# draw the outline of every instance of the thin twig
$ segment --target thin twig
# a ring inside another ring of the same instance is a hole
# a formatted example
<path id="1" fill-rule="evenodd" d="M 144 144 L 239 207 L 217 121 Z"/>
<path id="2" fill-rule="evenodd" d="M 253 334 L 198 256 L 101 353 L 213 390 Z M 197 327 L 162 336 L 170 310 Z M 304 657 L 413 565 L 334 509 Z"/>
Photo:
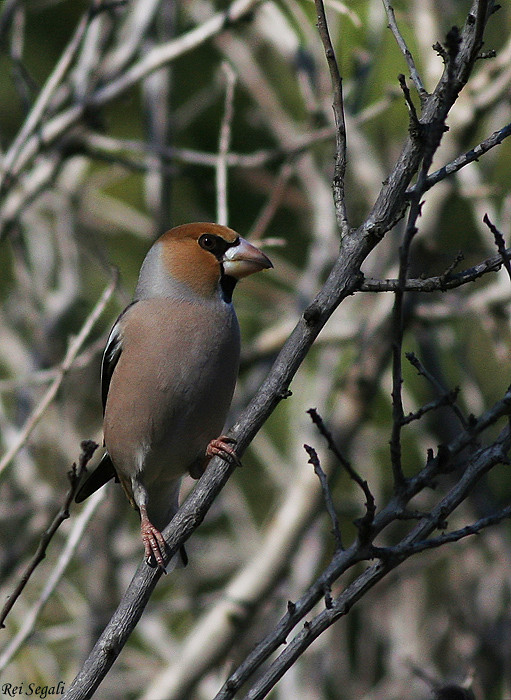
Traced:
<path id="1" fill-rule="evenodd" d="M 482 530 L 499 523 L 506 519 L 511 518 L 511 506 L 507 506 L 497 512 L 485 517 L 481 518 L 474 523 L 453 531 L 444 533 L 436 537 L 418 541 L 407 547 L 407 554 L 417 554 L 434 548 L 438 548 L 447 544 L 453 543 L 470 536 L 480 533 Z M 395 551 L 393 547 L 387 548 L 377 548 L 378 556 L 386 557 L 387 556 L 395 556 Z M 429 519 L 432 516 L 428 515 Z"/>
<path id="2" fill-rule="evenodd" d="M 347 214 L 345 195 L 345 185 L 344 181 L 347 161 L 347 153 L 346 128 L 344 114 L 344 104 L 342 84 L 342 79 L 329 32 L 323 0 L 315 0 L 318 31 L 323 44 L 325 54 L 330 73 L 333 95 L 333 108 L 336 131 L 336 147 L 333 186 L 333 191 L 337 223 L 342 237 L 350 233 L 350 227 Z"/>
<path id="3" fill-rule="evenodd" d="M 496 146 L 501 144 L 505 139 L 511 135 L 511 122 L 495 132 L 472 149 L 463 154 L 441 168 L 428 175 L 423 186 L 424 192 L 430 189 L 439 182 L 451 175 L 457 172 L 470 163 L 476 161 L 487 152 Z M 417 188 L 417 184 L 413 184 L 406 192 L 406 197 L 411 197 Z"/>
<path id="4" fill-rule="evenodd" d="M 483 222 L 488 226 L 494 237 L 495 243 L 503 264 L 511 280 L 511 263 L 508 256 L 505 244 L 504 236 L 496 226 L 492 223 L 487 214 L 485 214 L 483 218 Z"/>
<path id="5" fill-rule="evenodd" d="M 445 291 L 459 287 L 465 284 L 470 283 L 490 272 L 495 272 L 499 270 L 503 264 L 503 259 L 501 254 L 491 257 L 472 267 L 466 269 L 458 273 L 452 273 L 447 277 L 445 271 L 442 275 L 426 278 L 410 278 L 405 281 L 405 291 L 409 291 L 429 293 L 437 291 Z M 359 290 L 366 292 L 395 292 L 399 285 L 399 280 L 395 279 L 378 280 L 369 278 L 365 278 L 360 285 Z M 511 258 L 511 248 L 505 249 L 505 256 L 509 261 Z"/>
<path id="6" fill-rule="evenodd" d="M 387 15 L 389 26 L 404 57 L 408 66 L 410 72 L 410 76 L 416 88 L 422 103 L 428 97 L 429 96 L 424 86 L 423 82 L 417 69 L 412 55 L 398 27 L 393 7 L 388 0 L 383 0 L 383 2 Z"/>
<path id="7" fill-rule="evenodd" d="M 42 535 L 37 550 L 26 568 L 12 594 L 8 597 L 6 602 L 0 613 L 0 628 L 5 627 L 4 623 L 8 614 L 21 594 L 36 568 L 45 557 L 47 548 L 60 525 L 69 517 L 69 508 L 77 492 L 81 477 L 86 470 L 87 465 L 91 459 L 98 446 L 96 442 L 89 440 L 81 442 L 81 447 L 82 451 L 80 455 L 77 468 L 76 463 L 73 463 L 72 468 L 68 473 L 70 485 L 63 504 L 49 526 Z"/>
<path id="8" fill-rule="evenodd" d="M 433 374 L 427 370 L 421 362 L 413 352 L 405 353 L 406 358 L 417 371 L 419 375 L 424 377 L 434 388 L 437 393 L 442 397 L 451 396 L 455 399 L 459 390 L 457 388 L 452 392 L 447 391 L 445 387 L 441 384 Z M 455 400 L 453 400 L 448 403 L 464 428 L 468 428 L 469 424 Z"/>
<path id="9" fill-rule="evenodd" d="M 402 426 L 407 425 L 412 422 L 419 420 L 427 413 L 436 410 L 441 407 L 447 405 L 452 406 L 454 405 L 460 388 L 455 388 L 454 390 L 446 392 L 436 399 L 422 406 L 416 411 L 410 413 L 402 418 Z"/>
<path id="10" fill-rule="evenodd" d="M 335 442 L 331 433 L 326 426 L 322 418 L 315 408 L 310 408 L 307 412 L 318 429 L 321 435 L 326 439 L 328 447 L 336 457 L 349 476 L 360 488 L 364 494 L 366 500 L 365 505 L 366 511 L 364 516 L 356 522 L 359 529 L 359 536 L 362 542 L 368 538 L 370 526 L 374 518 L 376 507 L 373 495 L 367 483 L 352 466 L 350 462 L 343 455 Z"/>
<path id="11" fill-rule="evenodd" d="M 224 73 L 226 82 L 226 86 L 224 108 L 224 112 L 220 129 L 218 152 L 216 167 L 217 216 L 217 223 L 225 226 L 228 224 L 227 163 L 227 158 L 230 147 L 232 122 L 234 114 L 233 105 L 235 85 L 236 83 L 236 74 L 228 62 L 224 62 L 222 69 Z"/>
<path id="12" fill-rule="evenodd" d="M 343 550 L 342 537 L 338 519 L 333 502 L 332 495 L 329 486 L 327 477 L 321 466 L 319 458 L 315 449 L 307 444 L 304 444 L 304 448 L 309 456 L 309 463 L 313 466 L 314 470 L 320 481 L 321 487 L 326 508 L 332 523 L 332 533 L 334 536 L 336 544 L 336 549 Z"/>
<path id="13" fill-rule="evenodd" d="M 91 497 L 83 510 L 76 519 L 72 529 L 67 538 L 66 544 L 50 574 L 39 597 L 29 610 L 24 613 L 22 625 L 0 656 L 0 672 L 2 672 L 26 640 L 32 633 L 39 615 L 61 579 L 80 542 L 85 528 L 93 516 L 98 506 L 104 498 L 105 490 L 100 490 Z"/>
<path id="14" fill-rule="evenodd" d="M 114 272 L 114 278 L 105 289 L 77 335 L 70 342 L 58 374 L 53 380 L 44 395 L 27 420 L 24 426 L 17 436 L 13 443 L 0 461 L 0 474 L 3 472 L 26 442 L 46 410 L 54 399 L 65 377 L 71 368 L 82 346 L 110 299 L 117 285 L 118 273 Z"/>

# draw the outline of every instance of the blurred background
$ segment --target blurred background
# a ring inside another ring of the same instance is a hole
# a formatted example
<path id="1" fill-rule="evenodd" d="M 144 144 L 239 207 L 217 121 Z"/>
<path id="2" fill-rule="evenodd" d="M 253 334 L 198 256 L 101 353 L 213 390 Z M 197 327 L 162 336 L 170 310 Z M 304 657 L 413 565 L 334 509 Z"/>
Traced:
<path id="1" fill-rule="evenodd" d="M 331 83 L 316 26 L 315 6 L 308 0 L 277 0 L 233 2 L 141 0 L 97 3 L 63 0 L 4 0 L 0 7 L 0 137 L 3 183 L 0 193 L 0 565 L 2 602 L 9 594 L 68 490 L 67 473 L 87 437 L 101 442 L 100 366 L 102 349 L 113 321 L 131 298 L 141 261 L 155 236 L 181 222 L 218 220 L 218 173 L 227 167 L 228 224 L 265 249 L 276 269 L 242 282 L 234 296 L 243 336 L 242 367 L 230 422 L 252 397 L 290 331 L 326 277 L 340 246 L 331 192 L 334 146 Z M 235 474 L 187 545 L 190 564 L 161 580 L 139 624 L 96 696 L 148 700 L 213 698 L 229 671 L 284 614 L 288 600 L 296 600 L 329 561 L 335 545 L 318 484 L 302 444 L 314 445 L 329 476 L 345 543 L 356 534 L 352 521 L 363 513 L 363 498 L 330 458 L 306 411 L 316 406 L 345 454 L 368 482 L 380 508 L 390 495 L 391 368 L 390 293 L 357 293 L 340 305 L 291 384 L 292 396 L 282 402 L 257 436 Z M 439 682 L 466 684 L 478 698 L 511 699 L 511 555 L 508 525 L 504 523 L 476 538 L 413 558 L 394 571 L 306 652 L 269 695 L 276 700 L 427 699 Z M 74 506 L 0 633 L 2 683 L 69 684 L 116 607 L 142 556 L 138 519 L 118 485 L 111 484 L 83 506 Z M 330 1 L 325 4 L 343 78 L 348 139 L 347 200 L 351 225 L 363 223 L 408 134 L 408 114 L 396 76 L 407 71 L 380 0 Z M 459 404 L 465 415 L 479 415 L 501 397 L 509 384 L 511 284 L 502 269 L 451 292 L 407 295 L 404 351 L 414 351 L 444 389 L 460 388 Z M 428 192 L 412 253 L 412 278 L 468 268 L 496 254 L 493 237 L 482 221 L 485 212 L 509 241 L 511 214 L 510 172 L 511 142 L 506 141 Z M 471 80 L 453 109 L 432 169 L 443 166 L 510 122 L 511 40 L 509 6 L 503 7 L 490 21 L 483 49 L 497 54 L 478 62 Z M 428 90 L 433 90 L 444 65 L 433 47 L 454 24 L 463 25 L 470 3 L 447 0 L 395 0 L 396 17 Z M 410 424 L 404 434 L 404 469 L 411 475 L 424 465 L 427 450 L 456 436 L 461 424 L 446 407 Z M 510 501 L 509 467 L 496 467 L 448 523 L 458 528 Z M 403 226 L 399 222 L 363 264 L 366 277 L 395 278 Z M 414 411 L 435 396 L 430 384 L 405 364 L 404 411 Z M 438 496 L 427 490 L 413 506 L 425 510 Z M 113 288 L 116 267 L 121 281 Z"/>

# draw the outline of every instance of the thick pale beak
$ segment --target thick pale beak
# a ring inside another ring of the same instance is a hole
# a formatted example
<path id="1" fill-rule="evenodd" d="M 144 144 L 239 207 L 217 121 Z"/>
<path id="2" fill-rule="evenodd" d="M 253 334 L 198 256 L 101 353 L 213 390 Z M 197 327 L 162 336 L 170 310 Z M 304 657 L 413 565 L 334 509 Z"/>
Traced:
<path id="1" fill-rule="evenodd" d="M 227 249 L 222 260 L 225 274 L 240 279 L 263 269 L 268 269 L 273 267 L 273 265 L 268 257 L 257 248 L 244 239 L 240 237 L 238 244 Z"/>

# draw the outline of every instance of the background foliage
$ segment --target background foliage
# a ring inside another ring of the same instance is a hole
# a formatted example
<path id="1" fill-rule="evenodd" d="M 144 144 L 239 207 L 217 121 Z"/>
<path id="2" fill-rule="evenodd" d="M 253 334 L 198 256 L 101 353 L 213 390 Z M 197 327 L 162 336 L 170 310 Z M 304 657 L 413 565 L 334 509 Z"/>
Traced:
<path id="1" fill-rule="evenodd" d="M 67 491 L 67 473 L 85 437 L 101 441 L 99 374 L 102 347 L 112 321 L 129 300 L 144 253 L 158 233 L 182 222 L 218 219 L 221 123 L 230 128 L 227 199 L 229 225 L 263 245 L 276 270 L 242 283 L 234 298 L 244 338 L 243 364 L 231 419 L 248 403 L 296 320 L 322 284 L 338 253 L 339 241 L 331 192 L 334 146 L 331 85 L 312 2 L 301 0 L 226 3 L 195 0 L 174 4 L 156 0 L 103 3 L 5 0 L 0 10 L 0 139 L 4 156 L 1 198 L 0 425 L 1 438 L 0 565 L 3 597 L 8 595 Z M 101 687 L 100 696 L 152 700 L 213 697 L 227 674 L 311 583 L 331 557 L 335 544 L 320 487 L 302 443 L 313 444 L 331 481 L 331 492 L 345 542 L 354 536 L 353 520 L 364 512 L 360 492 L 328 452 L 306 409 L 316 406 L 344 454 L 368 482 L 379 507 L 392 489 L 388 442 L 391 425 L 391 293 L 356 292 L 335 312 L 291 384 L 292 396 L 279 405 L 244 456 L 244 468 L 236 472 L 187 546 L 191 564 L 161 580 L 138 627 Z M 466 683 L 478 698 L 511 698 L 510 548 L 507 522 L 479 536 L 408 559 L 312 645 L 272 691 L 272 699 L 427 698 L 440 683 Z M 6 683 L 69 684 L 117 604 L 142 556 L 137 517 L 113 484 L 88 505 L 74 507 L 6 621 L 0 663 Z M 478 415 L 502 397 L 509 383 L 511 285 L 505 269 L 451 291 L 406 295 L 404 351 L 414 353 L 439 383 L 436 387 L 405 362 L 403 393 L 406 412 L 415 411 L 446 389 L 459 388 L 457 405 L 464 416 Z M 353 226 L 362 222 L 398 156 L 410 119 L 396 75 L 408 71 L 380 0 L 342 2 L 327 3 L 330 30 L 342 71 L 348 140 L 347 205 Z M 442 275 L 463 252 L 456 269 L 468 268 L 496 254 L 494 239 L 482 218 L 486 212 L 508 241 L 511 216 L 509 177 L 510 142 L 506 141 L 431 189 L 425 200 L 411 254 L 410 277 Z M 508 4 L 490 18 L 483 48 L 497 55 L 477 62 L 471 81 L 452 110 L 432 170 L 466 152 L 510 121 L 511 46 Z M 431 47 L 467 17 L 468 2 L 410 0 L 395 3 L 396 18 L 429 90 L 444 69 L 441 57 Z M 444 406 L 409 424 L 403 434 L 403 468 L 411 476 L 424 462 L 427 450 L 454 439 L 461 423 L 452 406 Z M 449 528 L 459 528 L 507 505 L 511 491 L 508 466 L 497 466 L 449 518 Z M 396 278 L 403 223 L 399 222 L 363 264 L 366 278 Z M 8 160 L 26 117 L 62 55 L 70 61 L 9 167 Z M 244 5 L 241 11 L 186 51 L 181 40 L 222 12 Z M 109 304 L 64 366 L 62 360 L 106 287 Z M 179 48 L 153 72 L 131 73 L 173 42 Z M 226 120 L 226 85 L 234 74 L 233 120 Z M 412 506 L 426 512 L 437 494 L 426 489 Z M 64 128 L 55 121 L 76 107 L 81 113 Z M 87 12 L 80 40 L 71 52 L 69 41 Z M 381 534 L 381 546 L 396 541 L 397 529 Z M 121 280 L 113 292 L 113 264 L 119 268 Z M 125 89 L 107 91 L 127 77 Z M 503 426 L 490 427 L 488 441 Z M 449 475 L 437 487 L 449 488 Z"/>

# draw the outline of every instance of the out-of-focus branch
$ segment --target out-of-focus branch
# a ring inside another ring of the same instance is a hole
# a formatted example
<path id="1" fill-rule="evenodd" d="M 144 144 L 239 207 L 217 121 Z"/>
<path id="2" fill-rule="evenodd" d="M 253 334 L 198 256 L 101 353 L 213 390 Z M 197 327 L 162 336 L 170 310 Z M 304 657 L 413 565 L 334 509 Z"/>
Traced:
<path id="1" fill-rule="evenodd" d="M 0 461 L 0 474 L 2 473 L 26 442 L 35 427 L 55 397 L 62 382 L 72 366 L 75 359 L 92 329 L 102 313 L 111 297 L 116 287 L 119 275 L 115 271 L 113 280 L 104 290 L 98 301 L 85 321 L 76 337 L 71 340 L 58 374 L 46 391 L 43 397 L 30 416 L 15 440 Z"/>
<path id="2" fill-rule="evenodd" d="M 68 474 L 70 482 L 70 486 L 63 505 L 59 511 L 43 534 L 36 552 L 26 568 L 13 593 L 9 596 L 0 613 L 0 628 L 4 627 L 5 619 L 28 582 L 33 573 L 37 567 L 45 557 L 47 548 L 56 532 L 60 526 L 69 516 L 69 508 L 77 492 L 80 481 L 94 453 L 98 446 L 95 442 L 89 440 L 82 442 L 81 447 L 82 451 L 79 458 L 78 467 L 74 462 L 71 470 Z"/>
<path id="3" fill-rule="evenodd" d="M 228 198 L 227 159 L 230 147 L 232 122 L 234 114 L 233 104 L 236 79 L 236 73 L 226 61 L 223 65 L 223 71 L 226 83 L 226 87 L 223 118 L 220 128 L 216 173 L 217 207 L 217 223 L 226 226 L 228 223 Z"/>
<path id="4" fill-rule="evenodd" d="M 67 539 L 65 546 L 47 580 L 43 590 L 36 602 L 23 616 L 23 624 L 0 656 L 0 671 L 3 671 L 20 648 L 33 631 L 37 620 L 43 608 L 64 574 L 66 568 L 80 543 L 84 531 L 104 497 L 104 491 L 99 491 L 93 495 L 87 505 L 76 519 L 73 527 Z M 54 520 L 50 529 L 44 535 L 44 550 L 62 520 L 63 511 L 61 510 Z M 37 565 L 44 556 L 38 549 L 37 557 L 39 561 L 35 557 L 26 573 L 30 576 Z M 18 587 L 13 594 L 9 597 L 8 602 L 11 608 L 21 591 Z M 66 503 L 68 508 L 71 503 L 76 491 L 74 488 L 70 501 L 66 496 Z M 6 614 L 4 610 L 0 615 L 0 621 L 5 620 Z M 80 467 L 76 473 L 78 485 Z M 23 582 L 24 586 L 28 581 L 23 575 Z"/>
<path id="5" fill-rule="evenodd" d="M 114 99 L 154 71 L 195 48 L 223 30 L 227 26 L 239 20 L 252 10 L 260 0 L 234 0 L 226 10 L 219 12 L 196 28 L 164 44 L 157 46 L 142 57 L 127 70 L 114 77 L 80 103 L 74 104 L 47 120 L 39 124 L 43 109 L 56 86 L 65 74 L 85 32 L 90 18 L 88 13 L 83 16 L 67 52 L 52 75 L 51 83 L 40 100 L 41 107 L 29 115 L 25 126 L 5 155 L 0 180 L 0 190 L 4 189 L 11 179 L 19 177 L 26 166 L 42 149 L 47 147 L 63 136 L 82 119 L 87 110 L 96 109 Z M 0 221 L 5 222 L 4 214 L 0 209 Z M 32 133 L 36 124 L 40 125 L 36 134 Z"/>

